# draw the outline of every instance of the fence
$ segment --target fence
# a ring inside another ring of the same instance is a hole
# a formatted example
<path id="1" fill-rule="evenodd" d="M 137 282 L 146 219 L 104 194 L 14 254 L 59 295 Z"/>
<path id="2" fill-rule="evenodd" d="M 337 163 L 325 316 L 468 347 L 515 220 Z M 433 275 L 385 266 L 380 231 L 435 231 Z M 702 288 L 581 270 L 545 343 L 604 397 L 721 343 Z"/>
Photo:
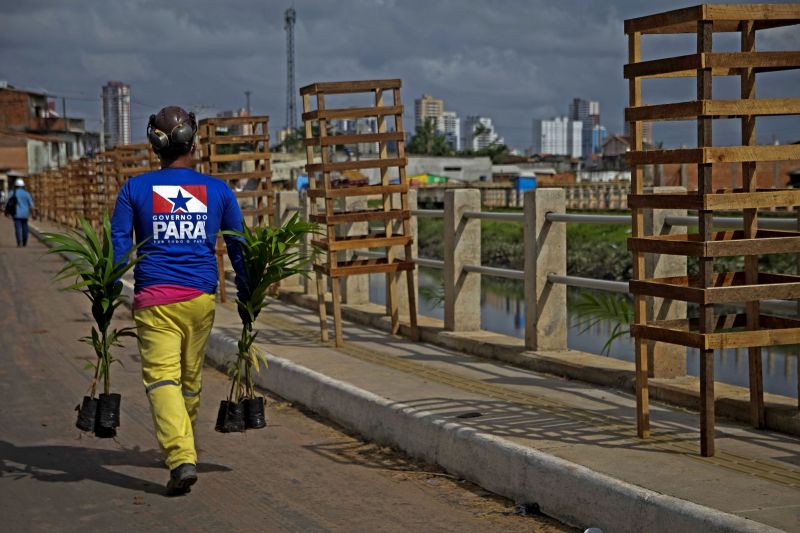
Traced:
<path id="1" fill-rule="evenodd" d="M 630 182 L 612 182 L 610 183 L 592 183 L 566 184 L 558 186 L 565 191 L 566 209 L 599 210 L 606 210 L 627 209 L 627 196 L 630 192 Z M 510 184 L 480 183 L 475 185 L 463 186 L 463 188 L 477 190 L 480 194 L 481 205 L 494 208 L 521 208 L 524 204 L 524 192 Z M 420 205 L 431 206 L 443 206 L 446 191 L 461 188 L 456 186 L 444 187 L 437 187 L 419 187 L 418 192 L 418 201 Z"/>
<path id="2" fill-rule="evenodd" d="M 567 349 L 567 286 L 628 294 L 628 282 L 601 280 L 566 274 L 566 223 L 631 225 L 631 215 L 599 215 L 567 213 L 567 192 L 562 189 L 539 189 L 524 192 L 523 213 L 481 211 L 481 191 L 474 189 L 449 189 L 444 192 L 444 209 L 418 209 L 415 191 L 410 194 L 414 239 L 416 243 L 416 221 L 420 218 L 444 218 L 444 260 L 419 257 L 415 260 L 418 266 L 444 270 L 444 329 L 450 331 L 476 331 L 480 329 L 480 277 L 489 276 L 523 281 L 525 297 L 525 348 L 537 351 L 559 351 Z M 524 269 L 516 270 L 482 265 L 480 261 L 480 220 L 492 220 L 523 224 L 525 248 Z M 655 377 L 676 377 L 686 374 L 686 351 L 683 347 L 661 343 L 651 343 L 648 349 L 651 375 Z M 696 224 L 696 217 L 689 217 L 684 209 L 656 209 L 646 222 L 657 234 L 686 233 L 686 227 Z M 687 271 L 686 258 L 662 255 L 648 258 L 647 267 L 654 277 L 685 276 Z M 686 303 L 651 298 L 648 306 L 649 312 L 664 319 L 685 318 Z M 279 221 L 295 211 L 307 213 L 309 200 L 302 201 L 295 192 L 281 192 L 277 210 Z M 355 276 L 345 290 L 348 303 L 368 303 L 366 280 Z M 800 227 L 800 218 L 765 219 L 762 226 L 771 229 L 792 229 Z M 741 227 L 742 218 L 718 217 L 714 222 L 720 228 Z M 797 310 L 796 303 L 787 301 L 772 301 L 767 304 L 791 313 Z M 379 253 L 357 251 L 358 256 L 379 258 Z M 657 192 L 675 192 L 676 188 L 662 187 Z M 313 292 L 312 284 L 306 284 L 306 292 Z"/>
<path id="3" fill-rule="evenodd" d="M 413 189 L 409 192 L 415 258 L 418 218 L 444 218 L 444 260 L 418 257 L 414 260 L 418 266 L 444 270 L 444 328 L 449 331 L 476 331 L 480 329 L 480 280 L 483 275 L 522 281 L 525 295 L 525 348 L 537 351 L 559 351 L 567 349 L 567 286 L 628 294 L 628 282 L 600 280 L 566 274 L 566 223 L 578 223 L 631 225 L 630 215 L 599 215 L 567 213 L 567 190 L 542 188 L 524 192 L 522 213 L 481 211 L 481 192 L 476 189 L 447 189 L 444 195 L 444 209 L 418 209 L 417 191 Z M 72 226 L 76 220 L 78 206 L 68 205 L 70 196 L 80 197 L 82 214 L 97 225 L 100 213 L 113 203 L 120 181 L 114 174 L 114 151 L 102 155 L 102 161 L 75 161 L 67 168 L 30 177 L 31 190 L 39 207 L 37 217 Z M 524 224 L 525 255 L 523 271 L 482 265 L 480 261 L 480 220 L 494 220 Z M 655 343 L 650 346 L 651 374 L 657 377 L 672 377 L 685 374 L 685 351 L 677 347 Z M 655 234 L 685 232 L 685 226 L 696 224 L 696 218 L 687 216 L 685 210 L 655 210 L 647 222 Z M 275 193 L 276 219 L 280 224 L 296 211 L 307 220 L 311 201 L 294 191 L 279 191 Z M 660 256 L 647 262 L 653 277 L 686 276 L 686 261 L 672 256 Z M 369 303 L 368 280 L 366 276 L 347 277 L 342 289 L 344 302 L 350 304 Z M 680 318 L 686 314 L 685 304 L 652 298 L 649 307 L 650 311 L 664 318 Z M 768 229 L 794 229 L 800 227 L 799 218 L 764 218 L 761 225 Z M 713 222 L 722 228 L 741 227 L 741 219 L 717 216 Z M 397 290 L 401 316 L 408 310 L 404 280 L 400 279 Z M 767 303 L 791 311 L 798 310 L 794 302 L 779 301 Z M 366 258 L 380 256 L 375 252 L 356 250 L 356 255 Z M 306 293 L 315 293 L 314 283 L 304 283 Z M 300 277 L 285 284 L 305 282 Z M 147 170 L 142 162 L 138 172 Z"/>

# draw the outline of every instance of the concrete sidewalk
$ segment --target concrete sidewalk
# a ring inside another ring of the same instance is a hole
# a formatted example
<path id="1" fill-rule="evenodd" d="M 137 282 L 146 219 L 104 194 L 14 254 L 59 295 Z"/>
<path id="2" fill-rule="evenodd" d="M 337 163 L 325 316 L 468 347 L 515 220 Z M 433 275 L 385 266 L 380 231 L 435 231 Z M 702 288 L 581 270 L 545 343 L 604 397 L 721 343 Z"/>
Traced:
<path id="1" fill-rule="evenodd" d="M 380 443 L 392 445 L 519 502 L 536 503 L 544 513 L 579 527 L 597 526 L 607 531 L 743 531 L 798 530 L 800 526 L 800 443 L 795 437 L 720 422 L 717 426 L 718 454 L 712 458 L 700 458 L 697 415 L 656 405 L 652 407 L 653 438 L 644 442 L 635 437 L 634 397 L 621 392 L 557 378 L 387 334 L 377 329 L 344 323 L 345 345 L 341 350 L 319 341 L 318 316 L 303 308 L 274 300 L 258 320 L 262 348 L 271 354 L 270 368 L 258 376 L 259 383 L 282 397 L 301 404 Z M 218 306 L 216 325 L 207 353 L 209 360 L 221 366 L 234 355 L 239 328 L 237 315 L 231 303 Z"/>

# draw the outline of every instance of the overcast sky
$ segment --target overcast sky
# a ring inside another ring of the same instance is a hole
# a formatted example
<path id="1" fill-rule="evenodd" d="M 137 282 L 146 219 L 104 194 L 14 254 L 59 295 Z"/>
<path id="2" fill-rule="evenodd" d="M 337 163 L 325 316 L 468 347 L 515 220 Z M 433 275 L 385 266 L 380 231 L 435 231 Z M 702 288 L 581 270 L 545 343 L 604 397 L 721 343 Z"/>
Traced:
<path id="1" fill-rule="evenodd" d="M 403 79 L 407 129 L 413 125 L 413 100 L 425 92 L 444 99 L 446 109 L 456 111 L 462 118 L 473 113 L 490 117 L 510 146 L 523 149 L 531 145 L 531 120 L 565 114 L 573 96 L 600 101 L 601 121 L 611 133 L 622 131 L 628 89 L 621 71 L 628 55 L 622 20 L 693 4 L 684 0 L 557 0 L 296 0 L 295 56 L 297 88 L 312 82 L 399 77 Z M 244 106 L 244 90 L 252 90 L 251 105 L 254 113 L 270 115 L 273 132 L 286 123 L 286 40 L 282 17 L 291 1 L 253 0 L 0 0 L 0 78 L 18 87 L 45 90 L 55 95 L 67 95 L 67 114 L 85 117 L 91 129 L 99 128 L 99 88 L 109 80 L 121 80 L 131 85 L 134 142 L 143 140 L 146 118 L 163 105 L 176 104 L 198 111 L 200 116 Z M 691 36 L 645 38 L 644 58 L 690 53 L 694 42 Z M 797 97 L 800 76 L 793 72 L 767 75 L 757 88 L 761 96 Z M 800 50 L 800 27 L 764 31 L 758 42 L 759 49 Z M 647 102 L 693 98 L 694 85 L 684 80 L 645 87 Z M 784 143 L 800 139 L 797 119 L 758 123 L 761 140 L 774 134 Z M 693 128 L 657 127 L 655 136 L 670 146 L 694 141 Z M 736 80 L 725 80 L 718 96 L 736 97 Z M 724 38 L 718 44 L 733 50 L 739 41 Z"/>

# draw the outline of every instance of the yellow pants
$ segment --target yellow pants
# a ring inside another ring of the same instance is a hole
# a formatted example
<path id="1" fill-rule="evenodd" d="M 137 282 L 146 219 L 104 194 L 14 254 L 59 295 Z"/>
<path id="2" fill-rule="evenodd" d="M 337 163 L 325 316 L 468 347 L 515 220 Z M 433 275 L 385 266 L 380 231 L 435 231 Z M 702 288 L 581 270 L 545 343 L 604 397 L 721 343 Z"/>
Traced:
<path id="1" fill-rule="evenodd" d="M 207 340 L 213 325 L 215 308 L 215 300 L 213 294 L 204 294 L 191 300 L 172 304 L 153 306 L 137 310 L 133 313 L 137 328 L 139 348 L 141 356 L 143 379 L 150 405 L 158 442 L 165 457 L 168 468 L 172 469 L 184 463 L 197 463 L 193 431 L 200 400 L 202 368 Z"/>

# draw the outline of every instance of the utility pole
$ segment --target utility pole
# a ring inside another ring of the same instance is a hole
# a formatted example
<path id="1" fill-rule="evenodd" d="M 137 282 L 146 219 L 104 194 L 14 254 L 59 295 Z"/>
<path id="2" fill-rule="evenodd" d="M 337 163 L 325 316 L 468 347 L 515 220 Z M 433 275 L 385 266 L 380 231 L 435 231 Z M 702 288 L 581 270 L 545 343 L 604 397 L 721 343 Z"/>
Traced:
<path id="1" fill-rule="evenodd" d="M 293 7 L 291 7 L 285 11 L 284 19 L 285 23 L 287 52 L 287 89 L 286 112 L 286 127 L 292 135 L 297 128 L 295 104 L 294 52 L 294 40 L 293 31 L 296 18 L 296 13 Z"/>
<path id="2" fill-rule="evenodd" d="M 244 93 L 246 97 L 246 110 L 247 116 L 251 116 L 251 112 L 250 99 L 251 91 L 247 89 Z"/>

